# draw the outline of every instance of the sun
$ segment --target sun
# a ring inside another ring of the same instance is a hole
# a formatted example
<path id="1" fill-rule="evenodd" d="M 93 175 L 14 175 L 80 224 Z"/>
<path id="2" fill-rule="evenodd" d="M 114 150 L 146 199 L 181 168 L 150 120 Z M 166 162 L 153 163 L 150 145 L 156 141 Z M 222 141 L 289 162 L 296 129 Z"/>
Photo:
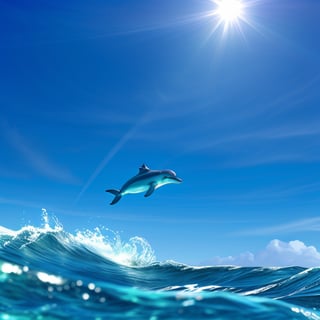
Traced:
<path id="1" fill-rule="evenodd" d="M 219 0 L 221 1 L 216 1 L 217 9 L 216 8 L 216 13 L 221 20 L 225 23 L 229 24 L 234 22 L 241 18 L 243 14 L 243 5 L 241 1 L 239 0 Z"/>
<path id="2" fill-rule="evenodd" d="M 243 23 L 250 24 L 246 16 L 246 10 L 248 6 L 248 0 L 211 0 L 215 7 L 211 12 L 210 15 L 212 17 L 216 20 L 215 26 L 213 32 L 222 26 L 224 35 L 231 27 L 235 28 L 242 33 L 242 29 L 241 24 Z"/>

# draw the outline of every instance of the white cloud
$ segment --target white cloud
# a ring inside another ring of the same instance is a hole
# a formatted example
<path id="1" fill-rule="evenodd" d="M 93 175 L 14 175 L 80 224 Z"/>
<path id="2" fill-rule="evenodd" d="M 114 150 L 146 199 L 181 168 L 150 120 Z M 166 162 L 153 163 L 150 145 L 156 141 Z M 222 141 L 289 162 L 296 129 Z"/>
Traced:
<path id="1" fill-rule="evenodd" d="M 210 264 L 219 265 L 229 265 L 252 266 L 263 266 L 267 267 L 276 266 L 294 266 L 311 267 L 320 266 L 320 252 L 313 246 L 308 246 L 299 240 L 295 240 L 287 242 L 284 242 L 277 239 L 274 239 L 261 251 L 257 253 L 248 252 L 242 253 L 237 256 L 219 257 L 215 257 L 210 260 Z"/>

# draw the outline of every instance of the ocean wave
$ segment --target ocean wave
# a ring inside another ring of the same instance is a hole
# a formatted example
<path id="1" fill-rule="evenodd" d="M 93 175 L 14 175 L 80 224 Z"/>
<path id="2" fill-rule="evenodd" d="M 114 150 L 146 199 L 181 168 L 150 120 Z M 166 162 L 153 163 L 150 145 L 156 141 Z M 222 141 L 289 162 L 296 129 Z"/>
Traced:
<path id="1" fill-rule="evenodd" d="M 127 241 L 123 241 L 118 233 L 106 228 L 95 228 L 93 231 L 89 230 L 79 231 L 75 234 L 67 233 L 55 217 L 50 218 L 45 209 L 42 209 L 42 227 L 26 226 L 17 231 L 10 230 L 4 227 L 0 227 L 0 245 L 4 251 L 19 253 L 19 259 L 26 255 L 30 261 L 34 261 L 45 260 L 49 262 L 55 256 L 71 256 L 78 259 L 85 258 L 91 260 L 106 260 L 120 264 L 130 266 L 145 266 L 155 262 L 155 257 L 154 252 L 148 242 L 141 237 L 136 236 L 131 238 Z"/>
<path id="2" fill-rule="evenodd" d="M 190 266 L 172 261 L 157 262 L 153 251 L 147 241 L 139 237 L 135 237 L 123 242 L 118 233 L 105 228 L 81 231 L 74 234 L 66 232 L 57 219 L 50 218 L 43 209 L 43 222 L 41 227 L 27 226 L 15 231 L 0 226 L 0 319 L 34 319 L 38 318 L 53 319 L 147 319 L 151 320 L 166 319 L 320 319 L 320 268 L 307 269 L 298 267 L 274 268 L 222 266 Z"/>
<path id="3" fill-rule="evenodd" d="M 51 319 L 156 319 L 218 319 L 222 320 L 231 319 L 273 319 L 284 320 L 293 319 L 298 320 L 307 319 L 320 320 L 319 313 L 313 308 L 309 308 L 263 297 L 244 296 L 236 293 L 221 291 L 210 292 L 206 289 L 194 291 L 191 285 L 184 287 L 188 290 L 165 291 L 159 290 L 143 289 L 137 286 L 120 285 L 110 282 L 110 276 L 100 281 L 94 278 L 78 274 L 73 280 L 43 272 L 31 270 L 27 268 L 7 263 L 0 263 L 0 292 L 1 296 L 0 307 L 2 314 L 2 319 L 34 319 L 38 318 Z"/>

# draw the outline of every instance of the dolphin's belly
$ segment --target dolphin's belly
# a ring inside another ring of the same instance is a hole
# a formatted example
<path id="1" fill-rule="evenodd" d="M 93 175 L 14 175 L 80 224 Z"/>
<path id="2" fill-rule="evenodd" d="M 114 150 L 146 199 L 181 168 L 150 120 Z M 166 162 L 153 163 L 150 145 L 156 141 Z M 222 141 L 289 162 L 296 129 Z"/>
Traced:
<path id="1" fill-rule="evenodd" d="M 145 192 L 148 190 L 149 190 L 150 186 L 149 184 L 141 184 L 140 182 L 136 182 L 124 189 L 122 193 L 123 195 L 128 194 L 133 194 Z"/>

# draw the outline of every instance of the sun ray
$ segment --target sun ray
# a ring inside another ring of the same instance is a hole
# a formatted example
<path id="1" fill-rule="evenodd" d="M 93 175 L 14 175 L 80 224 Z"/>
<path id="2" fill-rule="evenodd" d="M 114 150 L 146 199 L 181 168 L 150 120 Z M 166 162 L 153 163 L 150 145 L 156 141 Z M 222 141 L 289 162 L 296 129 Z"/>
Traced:
<path id="1" fill-rule="evenodd" d="M 243 5 L 241 1 L 239 0 L 221 0 L 217 2 L 217 8 L 216 12 L 217 14 L 220 18 L 222 20 L 227 24 L 237 20 L 243 13 Z"/>
<path id="2" fill-rule="evenodd" d="M 242 1 L 240 0 L 215 0 L 214 2 L 216 6 L 216 8 L 213 13 L 218 19 L 218 24 L 223 26 L 223 33 L 225 34 L 231 26 L 232 27 L 239 27 L 242 20 L 244 20 L 244 5 Z"/>
<path id="3" fill-rule="evenodd" d="M 221 29 L 222 36 L 226 36 L 228 32 L 236 30 L 240 33 L 243 38 L 245 38 L 243 27 L 247 25 L 254 28 L 253 23 L 249 18 L 248 9 L 256 4 L 256 2 L 252 0 L 210 0 L 211 3 L 213 3 L 214 7 L 206 16 L 214 20 L 213 30 L 212 28 L 211 34 L 214 34 L 217 30 Z"/>

